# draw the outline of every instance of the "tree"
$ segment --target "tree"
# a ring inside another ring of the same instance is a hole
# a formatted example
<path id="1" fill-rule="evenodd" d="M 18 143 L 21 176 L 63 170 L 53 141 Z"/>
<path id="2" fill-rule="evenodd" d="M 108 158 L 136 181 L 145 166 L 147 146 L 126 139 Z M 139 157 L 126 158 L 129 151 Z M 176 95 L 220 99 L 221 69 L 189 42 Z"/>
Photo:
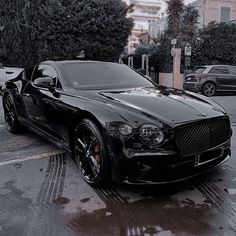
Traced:
<path id="1" fill-rule="evenodd" d="M 167 19 L 168 27 L 169 34 L 170 34 L 174 37 L 178 37 L 181 31 L 181 28 L 182 18 L 184 10 L 184 5 L 183 0 L 170 0 L 168 1 L 167 2 L 168 6 L 167 11 L 168 15 Z"/>
<path id="2" fill-rule="evenodd" d="M 196 35 L 198 28 L 199 20 L 199 13 L 197 9 L 192 5 L 188 5 L 184 7 L 184 11 L 181 24 L 182 25 L 181 27 L 183 39 L 187 40 L 190 39 L 190 40 Z"/>
<path id="3" fill-rule="evenodd" d="M 135 50 L 134 53 L 136 55 L 151 54 L 156 54 L 158 53 L 158 49 L 159 49 L 158 45 L 154 44 L 143 44 L 139 45 Z"/>
<path id="4" fill-rule="evenodd" d="M 0 55 L 0 60 L 5 64 L 13 66 L 25 66 L 45 60 L 56 59 L 75 59 L 83 49 L 86 59 L 113 61 L 117 60 L 127 42 L 128 36 L 132 28 L 133 24 L 131 19 L 126 18 L 126 14 L 128 10 L 125 4 L 119 0 L 37 0 L 33 1 L 27 0 L 0 0 L 1 6 L 5 6 L 0 9 L 0 23 L 4 24 L 5 28 L 3 35 L 3 50 Z"/>
<path id="5" fill-rule="evenodd" d="M 231 24 L 227 23 L 222 23 L 210 22 L 208 26 L 201 30 L 199 36 L 199 40 L 193 44 L 193 57 L 192 57 L 194 65 L 215 64 L 215 63 L 222 64 L 231 64 L 236 65 L 236 48 L 235 44 L 236 40 L 236 25 L 232 23 Z"/>
<path id="6" fill-rule="evenodd" d="M 171 47 L 172 49 L 171 41 L 173 38 L 177 38 L 178 44 L 176 45 L 182 49 L 182 55 L 184 52 L 184 48 L 188 42 L 191 44 L 196 41 L 198 28 L 198 20 L 199 16 L 198 11 L 193 5 L 184 6 L 182 0 L 170 0 L 166 3 L 168 3 L 168 12 L 169 14 L 167 19 L 168 23 L 167 28 L 163 34 L 159 37 L 159 41 L 160 47 L 159 45 L 158 55 L 154 56 L 159 59 L 160 68 L 162 72 L 171 72 L 173 68 L 173 59 L 171 55 Z M 184 55 L 180 58 L 182 58 L 182 64 L 184 64 Z"/>

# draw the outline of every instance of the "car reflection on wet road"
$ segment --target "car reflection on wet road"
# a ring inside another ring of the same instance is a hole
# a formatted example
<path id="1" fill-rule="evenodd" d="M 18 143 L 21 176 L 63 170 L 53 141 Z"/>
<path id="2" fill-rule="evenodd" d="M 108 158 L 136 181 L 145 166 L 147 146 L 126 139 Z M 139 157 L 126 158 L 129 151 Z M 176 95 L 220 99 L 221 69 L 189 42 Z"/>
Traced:
<path id="1" fill-rule="evenodd" d="M 28 235 L 53 235 L 57 236 L 66 235 L 169 235 L 236 235 L 236 127 L 233 126 L 234 134 L 232 142 L 232 156 L 231 160 L 216 170 L 200 178 L 177 184 L 165 186 L 138 187 L 123 185 L 116 185 L 107 189 L 93 189 L 84 182 L 72 160 L 61 150 L 29 132 L 16 136 L 9 134 L 4 127 L 2 109 L 0 111 L 0 235 L 9 236 L 15 235 L 19 236 Z M 231 109 L 228 103 L 236 99 L 232 96 L 216 97 L 217 101 L 224 103 L 227 99 L 226 109 Z M 236 113 L 230 110 L 233 122 L 235 122 Z"/>

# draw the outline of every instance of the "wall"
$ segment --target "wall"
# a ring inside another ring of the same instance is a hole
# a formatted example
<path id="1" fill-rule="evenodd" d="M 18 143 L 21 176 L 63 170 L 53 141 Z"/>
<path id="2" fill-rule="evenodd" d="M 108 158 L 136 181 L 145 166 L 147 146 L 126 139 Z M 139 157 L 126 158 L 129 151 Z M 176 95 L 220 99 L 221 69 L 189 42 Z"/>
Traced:
<path id="1" fill-rule="evenodd" d="M 236 18 L 236 0 L 206 0 L 205 5 L 206 6 L 202 8 L 200 13 L 204 24 L 205 25 L 212 21 L 220 22 L 221 18 L 221 7 L 229 7 L 231 8 L 230 15 L 230 19 L 228 20 L 235 20 Z M 203 3 L 204 5 L 204 2 Z"/>
<path id="2" fill-rule="evenodd" d="M 173 74 L 171 73 L 159 73 L 159 85 L 160 85 L 168 87 L 173 87 Z M 179 80 L 178 83 L 174 83 L 179 85 L 175 86 L 175 87 L 179 89 L 183 89 L 183 74 L 181 74 L 180 82 Z"/>

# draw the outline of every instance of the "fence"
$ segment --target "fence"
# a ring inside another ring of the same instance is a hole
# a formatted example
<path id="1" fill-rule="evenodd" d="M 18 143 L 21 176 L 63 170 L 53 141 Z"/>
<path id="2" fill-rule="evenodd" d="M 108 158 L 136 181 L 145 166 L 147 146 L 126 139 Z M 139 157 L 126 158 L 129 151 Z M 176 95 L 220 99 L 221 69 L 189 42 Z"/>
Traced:
<path id="1" fill-rule="evenodd" d="M 149 55 L 141 55 L 139 56 L 132 56 L 120 59 L 120 63 L 123 63 L 136 70 L 142 73 L 142 74 L 150 76 L 154 82 L 159 83 L 159 69 L 157 65 L 151 60 Z"/>

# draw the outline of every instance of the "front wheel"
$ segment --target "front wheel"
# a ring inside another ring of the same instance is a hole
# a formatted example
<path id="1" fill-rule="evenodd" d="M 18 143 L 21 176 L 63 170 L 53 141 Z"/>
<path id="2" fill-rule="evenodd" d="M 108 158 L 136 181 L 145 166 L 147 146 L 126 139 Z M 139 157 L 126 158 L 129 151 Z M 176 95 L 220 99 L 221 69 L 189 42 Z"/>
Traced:
<path id="1" fill-rule="evenodd" d="M 12 96 L 13 95 L 8 94 L 4 97 L 3 101 L 3 105 L 4 113 L 5 123 L 8 130 L 10 132 L 14 134 L 18 133 L 21 129 L 22 128 L 20 124 L 18 119 L 15 105 L 14 100 Z"/>
<path id="2" fill-rule="evenodd" d="M 83 119 L 77 126 L 75 130 L 74 137 L 75 142 L 74 145 L 74 151 L 75 161 L 83 177 L 87 183 L 94 187 L 103 187 L 108 185 L 109 181 L 109 162 L 106 148 L 103 137 L 101 132 L 97 126 L 93 121 L 87 119 Z"/>
<path id="3" fill-rule="evenodd" d="M 212 83 L 212 82 L 208 82 L 204 84 L 202 88 L 202 92 L 204 95 L 209 97 L 214 95 L 216 91 L 216 87 L 215 84 Z"/>

